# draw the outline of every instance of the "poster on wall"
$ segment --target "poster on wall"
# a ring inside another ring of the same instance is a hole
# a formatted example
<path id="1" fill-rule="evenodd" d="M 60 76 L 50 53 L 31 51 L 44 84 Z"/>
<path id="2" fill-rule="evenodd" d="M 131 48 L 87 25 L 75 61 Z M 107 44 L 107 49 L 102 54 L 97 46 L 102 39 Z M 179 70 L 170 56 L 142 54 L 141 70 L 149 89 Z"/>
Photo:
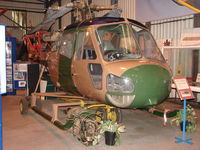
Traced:
<path id="1" fill-rule="evenodd" d="M 13 64 L 16 60 L 16 38 L 14 37 L 6 37 L 6 44 L 5 42 L 6 48 L 5 46 L 6 52 L 6 71 L 7 87 L 7 94 L 10 95 L 14 95 L 16 94 L 16 90 L 14 89 L 13 72 Z"/>
<path id="2" fill-rule="evenodd" d="M 7 92 L 12 92 L 13 90 L 13 82 L 12 77 L 13 79 L 12 72 L 12 42 L 10 41 L 6 41 L 5 45 L 6 44 L 5 50 L 6 48 L 6 69 L 7 73 L 6 71 L 7 81 Z"/>
<path id="3" fill-rule="evenodd" d="M 0 94 L 6 93 L 6 58 L 5 43 L 5 25 L 1 25 L 0 23 L 0 46 L 1 44 L 0 49 L 0 65 L 1 63 L 0 72 Z"/>
<path id="4" fill-rule="evenodd" d="M 14 71 L 14 75 L 13 73 L 14 79 L 14 88 L 17 89 L 26 88 L 27 83 L 26 79 L 27 81 L 26 73 L 27 75 L 27 64 L 25 63 L 14 63 L 13 65 Z"/>

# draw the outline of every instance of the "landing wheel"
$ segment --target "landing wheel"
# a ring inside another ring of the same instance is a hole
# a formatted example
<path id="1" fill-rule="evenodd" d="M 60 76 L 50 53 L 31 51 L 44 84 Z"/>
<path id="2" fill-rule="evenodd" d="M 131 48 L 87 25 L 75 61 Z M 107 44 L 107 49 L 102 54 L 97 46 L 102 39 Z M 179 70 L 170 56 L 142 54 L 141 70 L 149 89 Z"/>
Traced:
<path id="1" fill-rule="evenodd" d="M 121 123 L 122 121 L 122 113 L 120 108 L 113 108 L 108 116 L 109 116 L 108 119 L 114 121 L 118 122 L 116 123 Z"/>
<path id="2" fill-rule="evenodd" d="M 29 104 L 27 100 L 23 98 L 24 99 L 21 99 L 19 103 L 20 109 L 20 113 L 23 114 L 27 114 L 28 112 L 28 104 Z"/>
<path id="3" fill-rule="evenodd" d="M 105 108 L 101 107 L 99 107 L 96 111 L 96 121 L 100 123 L 102 121 L 107 120 L 107 112 Z"/>

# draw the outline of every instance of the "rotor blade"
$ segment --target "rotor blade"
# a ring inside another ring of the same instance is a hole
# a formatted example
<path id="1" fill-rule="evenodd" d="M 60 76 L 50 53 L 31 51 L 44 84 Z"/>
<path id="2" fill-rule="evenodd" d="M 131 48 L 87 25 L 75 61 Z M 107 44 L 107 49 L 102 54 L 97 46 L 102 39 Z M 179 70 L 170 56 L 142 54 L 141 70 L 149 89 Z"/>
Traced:
<path id="1" fill-rule="evenodd" d="M 47 11 L 47 17 L 48 18 L 44 19 L 44 21 L 32 29 L 28 34 L 32 34 L 37 31 L 39 30 L 44 26 L 49 23 L 53 23 L 56 19 L 62 16 L 66 13 L 72 10 L 72 7 L 67 5 L 65 6 L 61 6 L 63 7 L 58 8 L 58 10 L 54 10 L 50 9 Z"/>
<path id="2" fill-rule="evenodd" d="M 121 10 L 119 9 L 114 9 L 110 11 L 103 16 L 104 17 L 120 17 L 121 15 Z"/>

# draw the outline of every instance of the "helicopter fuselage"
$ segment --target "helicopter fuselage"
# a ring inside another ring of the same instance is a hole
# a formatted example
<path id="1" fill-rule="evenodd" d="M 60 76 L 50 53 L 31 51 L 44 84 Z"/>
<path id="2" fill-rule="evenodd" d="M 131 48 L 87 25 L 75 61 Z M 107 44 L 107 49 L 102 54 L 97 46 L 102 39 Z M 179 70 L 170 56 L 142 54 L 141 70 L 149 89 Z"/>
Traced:
<path id="1" fill-rule="evenodd" d="M 88 98 L 119 107 L 126 108 L 137 108 L 154 105 L 162 102 L 169 94 L 170 90 L 171 72 L 169 67 L 163 57 L 152 36 L 146 27 L 140 23 L 131 19 L 119 18 L 112 18 L 102 17 L 88 20 L 83 22 L 70 25 L 64 30 L 52 45 L 52 49 L 47 62 L 50 77 L 55 86 L 67 92 L 81 95 Z"/>

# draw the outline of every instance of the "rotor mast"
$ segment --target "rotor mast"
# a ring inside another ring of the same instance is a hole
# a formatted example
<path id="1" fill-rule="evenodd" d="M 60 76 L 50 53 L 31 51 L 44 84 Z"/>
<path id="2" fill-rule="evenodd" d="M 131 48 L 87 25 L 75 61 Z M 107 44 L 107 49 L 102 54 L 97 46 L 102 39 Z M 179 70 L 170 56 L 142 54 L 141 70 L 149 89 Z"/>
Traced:
<path id="1" fill-rule="evenodd" d="M 76 18 L 76 22 L 79 22 L 87 19 L 91 19 L 95 17 L 95 16 L 94 12 L 97 11 L 109 10 L 116 9 L 117 7 L 117 5 L 108 6 L 96 5 L 94 3 L 88 4 L 89 3 L 84 1 L 84 0 L 81 0 L 73 2 L 74 14 L 74 15 Z"/>

